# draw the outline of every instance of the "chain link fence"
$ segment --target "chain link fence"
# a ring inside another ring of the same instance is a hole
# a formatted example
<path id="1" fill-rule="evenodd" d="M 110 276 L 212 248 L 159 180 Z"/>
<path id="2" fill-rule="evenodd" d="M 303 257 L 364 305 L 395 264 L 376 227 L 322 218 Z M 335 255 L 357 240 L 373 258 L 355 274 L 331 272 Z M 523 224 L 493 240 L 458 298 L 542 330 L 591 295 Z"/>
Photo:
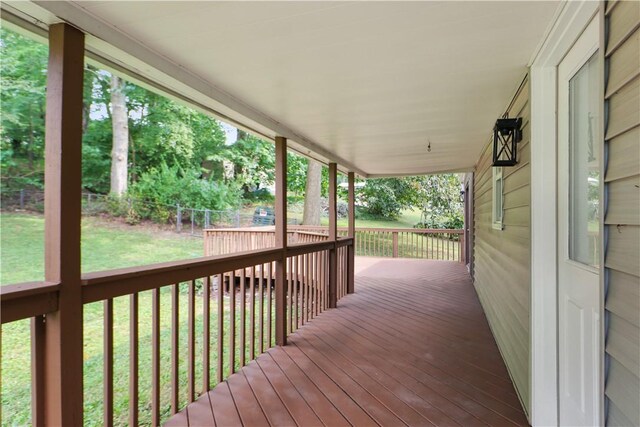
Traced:
<path id="1" fill-rule="evenodd" d="M 195 236 L 202 236 L 202 230 L 209 228 L 241 228 L 262 225 L 255 220 L 255 213 L 240 209 L 220 210 L 202 209 L 176 205 L 161 205 L 171 213 L 164 222 L 157 222 L 171 227 L 178 233 L 188 233 Z M 126 211 L 138 206 L 155 207 L 160 206 L 150 201 L 128 198 L 117 200 L 107 195 L 82 192 L 82 213 L 87 216 L 110 215 L 121 217 L 126 217 Z M 0 193 L 0 208 L 4 211 L 26 211 L 44 213 L 44 191 L 37 189 L 21 189 L 19 190 L 5 190 Z M 297 220 L 293 219 L 290 223 L 297 224 Z"/>

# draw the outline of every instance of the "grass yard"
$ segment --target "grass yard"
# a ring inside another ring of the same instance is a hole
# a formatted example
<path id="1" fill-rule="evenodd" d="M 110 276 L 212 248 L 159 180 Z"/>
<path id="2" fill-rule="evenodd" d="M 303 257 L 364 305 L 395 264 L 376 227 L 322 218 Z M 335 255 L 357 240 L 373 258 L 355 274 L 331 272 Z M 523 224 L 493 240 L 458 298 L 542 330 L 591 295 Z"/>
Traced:
<path id="1" fill-rule="evenodd" d="M 82 223 L 82 272 L 88 272 L 148 264 L 203 256 L 203 243 L 202 238 L 178 235 L 171 232 L 126 225 L 119 222 L 109 221 L 96 217 L 85 217 Z M 0 246 L 2 253 L 0 260 L 0 284 L 4 284 L 40 280 L 44 280 L 44 218 L 40 215 L 1 213 L 0 218 Z"/>
<path id="2" fill-rule="evenodd" d="M 84 272 L 202 256 L 202 239 L 111 223 L 94 218 L 84 218 L 82 228 L 82 266 Z M 25 320 L 2 325 L 1 367 L 2 371 L 2 426 L 30 425 L 30 344 L 29 321 Z M 22 214 L 2 214 L 0 218 L 1 265 L 2 284 L 43 279 L 44 221 L 42 216 Z M 103 303 L 95 303 L 84 306 L 84 365 L 85 425 L 102 425 L 103 401 Z M 129 297 L 114 299 L 114 409 L 116 425 L 126 425 L 128 413 Z M 139 356 L 140 424 L 150 424 L 151 329 L 151 291 L 139 294 Z M 166 286 L 161 293 L 161 370 L 163 394 L 161 400 L 163 419 L 169 416 L 170 304 L 170 289 Z M 187 297 L 186 285 L 180 285 L 180 291 L 180 366 L 182 383 L 180 393 L 183 404 L 187 398 L 186 372 L 187 348 Z M 197 297 L 196 305 L 196 355 L 202 354 L 202 298 Z M 202 365 L 201 357 L 196 357 L 196 390 L 200 390 Z M 211 325 L 217 325 L 217 301 L 211 301 Z M 211 377 L 215 378 L 216 356 L 212 350 L 211 365 Z M 210 348 L 215 349 L 217 345 L 217 336 L 212 332 Z M 224 370 L 228 371 L 228 355 L 224 355 Z M 225 322 L 226 337 L 228 337 L 228 313 Z M 238 314 L 236 324 L 240 321 Z"/>
<path id="3" fill-rule="evenodd" d="M 89 216 L 82 221 L 82 271 L 88 272 L 203 256 L 203 242 L 201 238 L 180 235 L 152 227 L 133 226 Z M 44 280 L 44 219 L 40 215 L 4 213 L 0 215 L 0 240 L 2 255 L 0 259 L 0 284 Z M 2 409 L 2 426 L 30 425 L 30 343 L 29 320 L 3 324 L 1 337 Z M 94 426 L 103 425 L 103 302 L 84 305 L 84 389 L 85 425 Z M 129 296 L 114 299 L 114 413 L 116 425 L 126 425 L 128 416 L 129 352 Z M 139 294 L 139 378 L 140 424 L 150 425 L 151 353 L 151 291 Z M 171 304 L 170 286 L 161 290 L 161 364 L 162 390 L 161 403 L 163 420 L 170 415 L 170 322 Z M 186 403 L 187 395 L 186 373 L 187 347 L 187 287 L 184 283 L 180 287 L 180 352 L 181 404 Z M 405 212 L 399 221 L 356 221 L 358 227 L 393 228 L 411 228 L 420 218 L 420 212 Z M 196 299 L 196 390 L 200 390 L 202 370 L 202 299 L 199 295 Z M 217 338 L 215 328 L 211 331 L 211 378 L 215 380 Z M 217 325 L 217 301 L 211 300 L 211 325 Z M 226 341 L 229 335 L 229 316 L 227 307 L 224 325 Z M 380 236 L 377 245 L 388 247 L 390 236 Z M 228 372 L 228 354 L 224 354 L 224 372 Z M 346 227 L 346 220 L 341 220 L 338 225 Z M 236 314 L 236 326 L 241 322 Z"/>
<path id="4" fill-rule="evenodd" d="M 371 228 L 413 228 L 416 223 L 420 222 L 421 218 L 421 211 L 417 209 L 413 210 L 404 210 L 397 220 L 385 220 L 379 219 L 375 220 L 363 219 L 356 219 L 356 227 Z M 297 219 L 299 224 L 302 220 L 302 212 L 288 212 L 287 214 L 288 218 L 293 218 Z M 338 227 L 348 227 L 348 218 L 338 218 Z M 328 226 L 328 217 L 321 217 L 321 225 Z"/>

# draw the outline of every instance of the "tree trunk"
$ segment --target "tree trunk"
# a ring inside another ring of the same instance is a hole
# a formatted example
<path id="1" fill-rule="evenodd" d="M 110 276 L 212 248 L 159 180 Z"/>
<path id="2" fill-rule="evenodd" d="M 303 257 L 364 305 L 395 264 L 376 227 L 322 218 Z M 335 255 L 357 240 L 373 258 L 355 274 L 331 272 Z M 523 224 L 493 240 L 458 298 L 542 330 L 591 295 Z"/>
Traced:
<path id="1" fill-rule="evenodd" d="M 128 114 L 126 104 L 126 99 L 123 91 L 125 84 L 123 80 L 113 74 L 111 80 L 111 109 L 113 137 L 111 173 L 111 194 L 121 196 L 127 189 L 128 161 L 128 144 L 129 140 L 128 121 Z"/>
<path id="2" fill-rule="evenodd" d="M 322 164 L 309 158 L 308 163 L 304 207 L 302 224 L 307 225 L 320 225 L 321 207 L 321 190 Z"/>

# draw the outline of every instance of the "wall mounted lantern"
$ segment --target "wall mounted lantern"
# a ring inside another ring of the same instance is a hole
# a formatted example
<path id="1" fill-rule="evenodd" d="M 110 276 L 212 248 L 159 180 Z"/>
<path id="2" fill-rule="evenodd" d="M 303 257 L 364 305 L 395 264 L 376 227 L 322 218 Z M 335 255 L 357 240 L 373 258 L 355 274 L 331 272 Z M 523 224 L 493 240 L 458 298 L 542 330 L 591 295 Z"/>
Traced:
<path id="1" fill-rule="evenodd" d="M 504 117 L 497 120 L 494 128 L 493 149 L 493 167 L 512 166 L 517 165 L 517 143 L 522 140 L 522 132 L 521 128 L 522 122 L 522 118 L 512 118 Z"/>

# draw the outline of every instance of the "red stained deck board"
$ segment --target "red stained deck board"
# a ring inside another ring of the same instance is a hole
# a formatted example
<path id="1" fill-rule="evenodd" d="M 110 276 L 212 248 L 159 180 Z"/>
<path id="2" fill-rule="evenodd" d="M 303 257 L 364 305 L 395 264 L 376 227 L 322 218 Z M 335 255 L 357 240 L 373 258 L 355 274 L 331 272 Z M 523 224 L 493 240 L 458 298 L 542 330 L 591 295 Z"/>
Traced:
<path id="1" fill-rule="evenodd" d="M 340 299 L 337 309 L 327 310 L 290 336 L 289 345 L 272 349 L 257 358 L 169 421 L 170 425 L 213 425 L 224 426 L 245 425 L 300 426 L 447 425 L 529 425 L 500 355 L 465 267 L 457 262 L 361 258 L 356 260 L 356 293 Z"/>

